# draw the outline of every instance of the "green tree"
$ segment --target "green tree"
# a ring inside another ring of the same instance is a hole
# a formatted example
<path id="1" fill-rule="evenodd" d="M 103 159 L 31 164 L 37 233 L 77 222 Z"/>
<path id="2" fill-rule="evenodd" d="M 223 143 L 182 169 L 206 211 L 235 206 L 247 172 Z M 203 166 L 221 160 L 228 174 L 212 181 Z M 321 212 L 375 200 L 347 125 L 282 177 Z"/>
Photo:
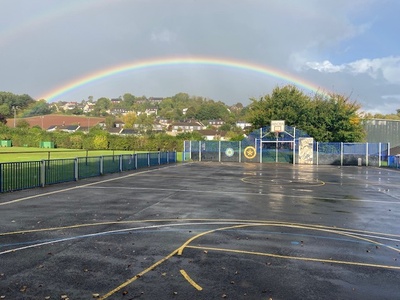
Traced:
<path id="1" fill-rule="evenodd" d="M 16 122 L 16 128 L 26 129 L 31 127 L 30 126 L 29 122 L 23 119 L 18 119 Z"/>
<path id="2" fill-rule="evenodd" d="M 22 114 L 22 117 L 26 117 L 37 116 L 43 115 L 50 114 L 52 111 L 48 104 L 45 100 L 39 100 L 34 103 L 30 104 L 25 110 Z"/>
<path id="3" fill-rule="evenodd" d="M 4 124 L 3 125 L 7 124 L 7 120 L 5 116 L 2 114 L 0 114 L 0 124 Z"/>
<path id="4" fill-rule="evenodd" d="M 267 95 L 263 97 L 258 101 L 255 99 L 251 99 L 251 103 L 248 111 L 247 118 L 250 123 L 256 128 L 267 126 L 270 124 L 271 120 L 285 120 L 286 124 L 292 126 L 302 126 L 306 124 L 310 110 L 310 98 L 294 86 L 288 84 L 287 86 L 274 88 L 271 95 Z"/>
<path id="5" fill-rule="evenodd" d="M 93 114 L 97 116 L 105 116 L 109 113 L 106 112 L 111 108 L 111 104 L 112 104 L 110 99 L 103 97 L 97 100 L 94 107 Z"/>
<path id="6" fill-rule="evenodd" d="M 285 120 L 287 126 L 294 126 L 305 131 L 318 141 L 325 142 L 335 141 L 348 142 L 358 142 L 363 140 L 365 134 L 358 112 L 360 106 L 357 102 L 352 102 L 349 98 L 338 94 L 331 94 L 327 96 L 316 94 L 313 99 L 302 92 L 292 85 L 282 87 L 278 87 L 274 89 L 271 95 L 267 95 L 258 100 L 253 99 L 247 112 L 247 120 L 252 123 L 254 128 L 258 128 L 268 126 L 272 120 Z"/>
<path id="7" fill-rule="evenodd" d="M 8 104 L 4 103 L 5 104 L 0 104 L 0 114 L 3 116 L 10 116 L 11 114 L 11 108 Z"/>
<path id="8" fill-rule="evenodd" d="M 124 108 L 129 110 L 132 109 L 132 108 L 135 103 L 135 96 L 129 93 L 127 93 L 123 95 L 123 106 Z"/>
<path id="9" fill-rule="evenodd" d="M 113 128 L 115 125 L 116 117 L 112 115 L 108 116 L 105 119 L 106 128 Z"/>
<path id="10" fill-rule="evenodd" d="M 134 125 L 137 119 L 137 117 L 136 113 L 132 112 L 131 112 L 122 116 L 122 120 L 125 124 L 125 127 L 128 128 L 133 128 Z"/>
<path id="11" fill-rule="evenodd" d="M 9 107 L 9 114 L 5 116 L 7 117 L 11 117 L 12 116 L 14 112 L 12 108 L 13 107 L 18 107 L 19 110 L 22 110 L 26 108 L 30 105 L 36 102 L 35 101 L 35 100 L 28 95 L 25 94 L 21 95 L 16 95 L 12 93 L 8 92 L 1 92 L 0 90 L 0 105 L 4 105 L 4 104 Z M 3 112 L 4 114 L 4 109 Z"/>

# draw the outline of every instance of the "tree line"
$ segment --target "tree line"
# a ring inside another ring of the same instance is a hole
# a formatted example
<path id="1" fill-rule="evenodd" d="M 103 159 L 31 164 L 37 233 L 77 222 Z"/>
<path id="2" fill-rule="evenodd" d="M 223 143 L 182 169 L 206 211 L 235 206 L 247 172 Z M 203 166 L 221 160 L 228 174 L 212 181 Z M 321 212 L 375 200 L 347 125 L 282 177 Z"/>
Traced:
<path id="1" fill-rule="evenodd" d="M 128 93 L 117 99 L 121 101 L 116 101 L 103 97 L 95 101 L 90 97 L 86 100 L 82 100 L 81 104 L 92 103 L 94 108 L 87 116 L 102 116 L 106 118 L 106 123 L 110 128 L 117 117 L 109 114 L 110 109 L 124 109 L 130 112 L 121 117 L 128 129 L 138 124 L 150 134 L 145 134 L 141 137 L 121 137 L 121 141 L 114 137 L 102 137 L 97 139 L 107 140 L 102 146 L 126 148 L 126 140 L 131 140 L 135 147 L 144 145 L 148 141 L 152 141 L 147 150 L 163 147 L 154 139 L 171 139 L 171 148 L 180 147 L 174 144 L 177 138 L 152 133 L 150 129 L 155 120 L 155 115 L 138 114 L 149 108 L 157 108 L 157 118 L 164 118 L 173 121 L 181 121 L 185 119 L 196 119 L 202 121 L 216 119 L 222 119 L 225 123 L 220 130 L 232 132 L 231 136 L 237 139 L 241 136 L 234 124 L 238 120 L 250 122 L 253 129 L 270 125 L 271 120 L 285 120 L 287 125 L 294 126 L 306 132 L 318 141 L 325 142 L 362 142 L 365 137 L 364 128 L 362 122 L 363 118 L 383 118 L 400 119 L 400 109 L 397 110 L 397 114 L 381 115 L 362 114 L 360 104 L 340 94 L 320 94 L 308 95 L 294 86 L 287 85 L 282 87 L 276 87 L 272 92 L 257 99 L 253 98 L 248 106 L 244 106 L 240 103 L 228 106 L 222 102 L 181 93 L 168 97 L 156 102 L 143 96 L 138 97 Z M 48 103 L 44 100 L 35 101 L 28 95 L 16 95 L 5 92 L 0 92 L 0 123 L 5 121 L 5 117 L 10 117 L 16 113 L 21 117 L 36 115 L 42 115 L 54 112 L 74 114 L 83 114 L 82 108 L 77 108 L 70 111 L 60 111 L 61 103 Z M 75 144 L 79 147 L 89 147 L 90 138 L 72 134 L 71 139 L 78 142 L 68 142 L 68 138 L 60 134 L 57 138 L 60 145 Z M 202 139 L 200 135 L 193 134 L 192 138 Z M 45 136 L 50 133 L 40 133 Z M 168 144 L 165 140 L 162 144 Z M 97 135 L 102 135 L 97 131 Z"/>
<path id="2" fill-rule="evenodd" d="M 56 148 L 95 150 L 103 150 L 107 149 L 112 150 L 145 151 L 183 151 L 183 140 L 203 140 L 202 136 L 198 133 L 182 133 L 175 136 L 171 136 L 165 133 L 149 133 L 145 135 L 138 136 L 130 135 L 123 136 L 119 135 L 113 135 L 104 130 L 99 127 L 92 127 L 88 133 L 80 132 L 69 133 L 61 131 L 48 132 L 37 126 L 31 128 L 24 126 L 18 126 L 15 128 L 11 128 L 4 125 L 0 125 L 0 140 L 12 140 L 12 146 L 21 147 L 39 147 L 40 142 L 53 142 Z"/>

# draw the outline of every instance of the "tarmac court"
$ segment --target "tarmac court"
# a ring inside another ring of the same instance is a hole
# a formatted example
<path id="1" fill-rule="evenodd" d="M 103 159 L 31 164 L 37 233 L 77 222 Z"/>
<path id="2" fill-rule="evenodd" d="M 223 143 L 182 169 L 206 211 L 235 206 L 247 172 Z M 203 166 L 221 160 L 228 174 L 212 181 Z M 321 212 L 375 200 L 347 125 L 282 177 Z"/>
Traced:
<path id="1" fill-rule="evenodd" d="M 400 172 L 384 168 L 362 167 L 312 166 L 281 164 L 235 163 L 203 163 L 199 162 L 170 165 L 115 174 L 45 187 L 0 195 L 0 299 L 282 299 L 400 299 Z"/>

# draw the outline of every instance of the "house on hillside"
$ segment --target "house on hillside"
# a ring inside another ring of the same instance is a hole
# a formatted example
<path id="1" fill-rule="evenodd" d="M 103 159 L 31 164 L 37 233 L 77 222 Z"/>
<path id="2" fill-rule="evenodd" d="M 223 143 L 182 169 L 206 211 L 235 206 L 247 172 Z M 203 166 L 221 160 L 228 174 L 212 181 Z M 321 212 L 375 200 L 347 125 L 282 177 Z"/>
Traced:
<path id="1" fill-rule="evenodd" d="M 119 134 L 122 135 L 134 135 L 136 136 L 141 135 L 139 131 L 140 130 L 129 128 L 131 129 L 123 128 L 120 132 Z"/>
<path id="2" fill-rule="evenodd" d="M 153 115 L 157 115 L 158 111 L 156 108 L 150 108 L 152 109 L 147 109 L 145 110 L 145 114 L 148 116 Z"/>
<path id="3" fill-rule="evenodd" d="M 189 120 L 191 121 L 183 122 L 175 122 L 170 125 L 168 129 L 168 131 L 173 132 L 171 133 L 190 132 L 201 130 L 206 128 L 205 127 L 201 122 L 194 120 Z"/>
<path id="4" fill-rule="evenodd" d="M 237 121 L 236 124 L 236 126 L 242 129 L 243 130 L 247 128 L 249 128 L 253 125 L 251 123 L 243 121 Z"/>
<path id="5" fill-rule="evenodd" d="M 69 102 L 65 103 L 62 107 L 62 109 L 66 110 L 64 111 L 71 110 L 72 110 L 78 107 L 78 103 L 76 102 Z"/>
<path id="6" fill-rule="evenodd" d="M 84 105 L 83 109 L 83 112 L 86 113 L 88 113 L 94 110 L 95 104 L 90 102 L 88 102 Z"/>
<path id="7" fill-rule="evenodd" d="M 75 132 L 79 129 L 80 129 L 80 125 L 79 124 L 77 125 L 53 125 L 49 127 L 46 131 L 50 132 L 55 131 L 61 131 L 70 133 L 74 133 Z"/>
<path id="8" fill-rule="evenodd" d="M 118 104 L 122 102 L 123 101 L 119 98 L 113 98 L 110 100 L 112 104 Z"/>
<path id="9" fill-rule="evenodd" d="M 113 108 L 113 109 L 106 111 L 109 113 L 113 115 L 124 115 L 131 111 L 128 110 L 124 108 Z"/>
<path id="10" fill-rule="evenodd" d="M 224 141 L 229 140 L 226 135 L 227 133 L 226 131 L 222 131 L 211 129 L 207 129 L 205 130 L 201 130 L 197 131 L 206 139 L 204 140 L 217 140 Z"/>
<path id="11" fill-rule="evenodd" d="M 208 121 L 208 125 L 213 127 L 218 128 L 225 124 L 225 122 L 221 119 L 213 119 L 215 120 L 210 120 Z"/>
<path id="12" fill-rule="evenodd" d="M 156 104 L 160 104 L 163 100 L 163 98 L 161 97 L 150 97 L 148 100 L 149 102 L 156 105 Z"/>
<path id="13" fill-rule="evenodd" d="M 158 120 L 158 122 L 162 125 L 167 127 L 173 122 L 169 119 L 160 117 L 156 119 Z"/>

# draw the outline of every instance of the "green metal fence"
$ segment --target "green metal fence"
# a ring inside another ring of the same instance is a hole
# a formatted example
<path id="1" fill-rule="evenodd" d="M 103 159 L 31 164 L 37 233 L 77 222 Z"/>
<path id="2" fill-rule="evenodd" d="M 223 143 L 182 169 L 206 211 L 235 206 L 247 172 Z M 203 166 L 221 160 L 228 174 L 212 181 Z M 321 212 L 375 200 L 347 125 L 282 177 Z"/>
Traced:
<path id="1" fill-rule="evenodd" d="M 45 186 L 58 183 L 74 181 L 85 178 L 98 176 L 106 174 L 132 170 L 177 162 L 177 157 L 176 152 L 154 152 L 150 153 L 141 153 L 129 155 L 116 155 L 92 157 L 80 157 L 72 159 L 58 159 L 37 161 L 0 163 L 0 193 L 8 192 Z"/>

